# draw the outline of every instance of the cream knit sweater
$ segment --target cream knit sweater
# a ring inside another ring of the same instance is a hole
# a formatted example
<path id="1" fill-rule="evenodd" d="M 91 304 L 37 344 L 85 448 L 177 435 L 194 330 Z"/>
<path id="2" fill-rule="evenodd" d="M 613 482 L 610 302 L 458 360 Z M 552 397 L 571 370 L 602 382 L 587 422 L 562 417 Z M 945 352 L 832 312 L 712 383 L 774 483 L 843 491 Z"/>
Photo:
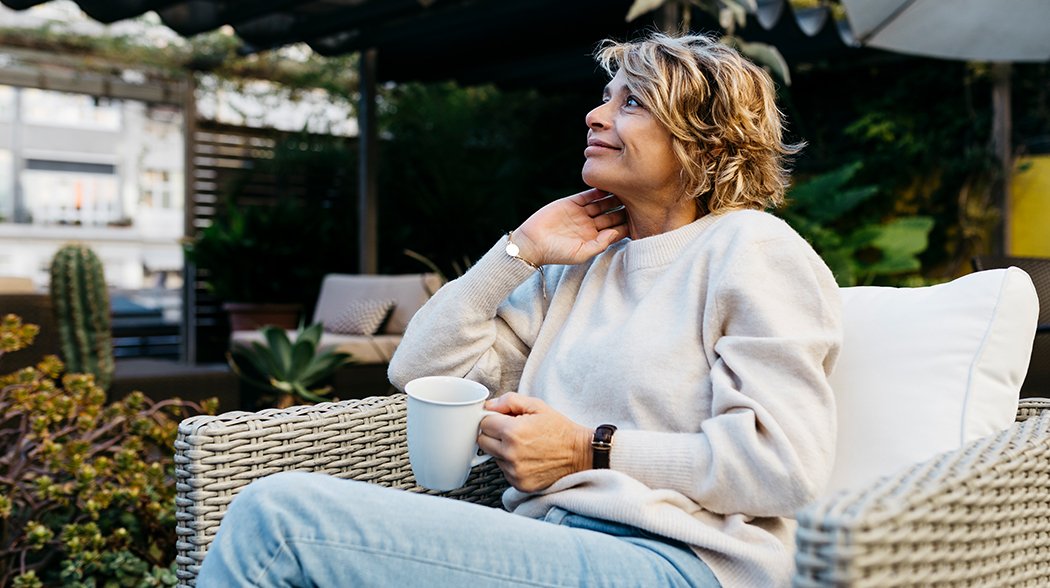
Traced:
<path id="1" fill-rule="evenodd" d="M 566 476 L 539 494 L 527 495 L 510 488 L 503 498 L 509 511 L 539 519 L 554 505 L 587 516 L 628 524 L 690 544 L 727 588 L 788 586 L 793 568 L 793 513 L 821 493 L 834 459 L 835 407 L 828 380 L 841 344 L 841 303 L 833 275 L 808 243 L 779 218 L 757 210 L 708 215 L 680 229 L 638 240 L 624 239 L 582 265 L 545 267 L 547 302 L 540 293 L 540 273 L 504 253 L 504 237 L 465 274 L 443 286 L 413 318 L 388 368 L 391 382 L 400 389 L 414 377 L 438 374 L 465 376 L 487 385 L 495 394 L 512 391 L 540 398 L 575 422 L 593 427 L 606 422 L 617 425 L 609 470 L 593 470 Z"/>

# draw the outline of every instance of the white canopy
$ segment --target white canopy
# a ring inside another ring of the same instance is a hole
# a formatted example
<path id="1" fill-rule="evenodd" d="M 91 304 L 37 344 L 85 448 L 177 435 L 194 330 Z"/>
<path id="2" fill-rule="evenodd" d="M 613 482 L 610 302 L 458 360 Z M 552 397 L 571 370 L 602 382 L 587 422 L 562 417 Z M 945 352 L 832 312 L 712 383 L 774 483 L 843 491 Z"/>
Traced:
<path id="1" fill-rule="evenodd" d="M 1050 0 L 842 0 L 853 35 L 864 45 L 909 54 L 957 60 L 1001 62 L 1040 62 L 1050 60 Z"/>

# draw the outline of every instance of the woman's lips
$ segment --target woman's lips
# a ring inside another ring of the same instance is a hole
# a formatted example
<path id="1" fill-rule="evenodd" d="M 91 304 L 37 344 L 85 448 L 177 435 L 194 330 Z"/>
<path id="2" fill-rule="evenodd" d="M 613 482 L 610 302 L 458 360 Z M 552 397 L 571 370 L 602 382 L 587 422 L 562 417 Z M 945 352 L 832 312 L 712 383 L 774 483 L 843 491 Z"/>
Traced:
<path id="1" fill-rule="evenodd" d="M 593 156 L 607 153 L 620 151 L 620 149 L 600 141 L 589 141 L 584 153 L 585 156 Z"/>

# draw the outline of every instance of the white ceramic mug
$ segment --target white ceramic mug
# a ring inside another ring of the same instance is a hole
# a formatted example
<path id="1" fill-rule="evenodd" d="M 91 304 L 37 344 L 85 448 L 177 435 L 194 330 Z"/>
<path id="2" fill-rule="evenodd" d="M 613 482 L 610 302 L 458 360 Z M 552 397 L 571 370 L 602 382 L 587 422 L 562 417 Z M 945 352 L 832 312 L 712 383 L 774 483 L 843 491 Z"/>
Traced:
<path id="1" fill-rule="evenodd" d="M 461 487 L 466 481 L 472 468 L 488 460 L 491 456 L 478 454 L 477 438 L 481 421 L 485 416 L 498 413 L 482 409 L 490 391 L 480 383 L 454 376 L 426 376 L 409 381 L 405 389 L 408 396 L 407 407 L 407 432 L 410 462 L 416 482 L 423 487 L 445 492 Z"/>

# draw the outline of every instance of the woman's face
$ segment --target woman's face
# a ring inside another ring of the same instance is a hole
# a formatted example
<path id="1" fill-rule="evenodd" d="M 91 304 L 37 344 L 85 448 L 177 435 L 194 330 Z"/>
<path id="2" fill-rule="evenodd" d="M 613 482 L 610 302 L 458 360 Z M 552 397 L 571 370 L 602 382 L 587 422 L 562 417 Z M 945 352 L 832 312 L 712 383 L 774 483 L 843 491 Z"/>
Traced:
<path id="1" fill-rule="evenodd" d="M 669 132 L 659 124 L 646 107 L 628 89 L 624 72 L 620 70 L 604 89 L 602 104 L 586 114 L 586 122 L 589 129 L 582 176 L 587 185 L 616 194 L 622 199 L 644 198 L 651 199 L 655 196 L 666 196 L 676 200 L 681 194 L 680 167 L 672 152 L 672 138 Z"/>

